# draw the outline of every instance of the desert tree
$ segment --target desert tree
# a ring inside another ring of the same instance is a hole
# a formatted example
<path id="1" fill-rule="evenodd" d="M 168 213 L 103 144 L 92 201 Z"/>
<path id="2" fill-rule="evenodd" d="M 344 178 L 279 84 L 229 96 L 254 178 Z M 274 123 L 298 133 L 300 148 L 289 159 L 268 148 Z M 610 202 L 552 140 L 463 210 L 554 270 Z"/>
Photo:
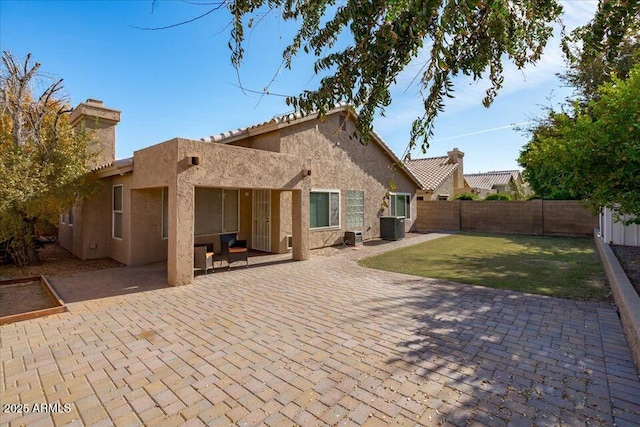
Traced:
<path id="1" fill-rule="evenodd" d="M 39 73 L 40 63 L 32 63 L 30 54 L 22 61 L 18 61 L 10 52 L 4 51 L 0 73 L 0 242 L 4 243 L 13 261 L 19 265 L 38 263 L 36 232 L 38 226 L 46 224 L 56 224 L 61 213 L 70 209 L 80 196 L 89 194 L 94 187 L 93 181 L 88 173 L 92 151 L 87 149 L 92 135 L 83 129 L 73 129 L 69 122 L 70 106 L 63 93 L 62 80 L 48 78 Z"/>

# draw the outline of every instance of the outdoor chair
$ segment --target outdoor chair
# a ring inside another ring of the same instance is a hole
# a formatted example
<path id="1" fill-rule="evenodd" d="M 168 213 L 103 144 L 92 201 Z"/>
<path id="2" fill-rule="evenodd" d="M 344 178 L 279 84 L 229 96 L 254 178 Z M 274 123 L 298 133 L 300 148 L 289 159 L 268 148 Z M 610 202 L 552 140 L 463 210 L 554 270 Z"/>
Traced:
<path id="1" fill-rule="evenodd" d="M 194 246 L 194 269 L 204 270 L 206 276 L 208 268 L 214 270 L 214 258 L 213 245 L 206 245 L 202 246 Z"/>
<path id="2" fill-rule="evenodd" d="M 235 262 L 244 260 L 248 267 L 248 255 L 247 240 L 237 240 L 237 234 L 234 233 L 230 234 L 224 234 L 220 235 L 221 248 L 221 259 L 227 260 L 228 268 L 230 270 L 230 264 Z"/>

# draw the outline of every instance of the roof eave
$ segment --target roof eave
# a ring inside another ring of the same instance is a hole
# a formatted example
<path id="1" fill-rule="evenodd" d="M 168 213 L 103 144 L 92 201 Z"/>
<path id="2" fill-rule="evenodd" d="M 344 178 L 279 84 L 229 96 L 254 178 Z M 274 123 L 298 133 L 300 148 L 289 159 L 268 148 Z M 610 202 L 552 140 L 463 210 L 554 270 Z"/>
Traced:
<path id="1" fill-rule="evenodd" d="M 101 179 L 113 176 L 122 175 L 129 173 L 133 171 L 133 158 L 127 158 L 125 159 L 120 159 L 107 166 L 104 166 L 100 168 L 92 170 L 98 178 Z"/>

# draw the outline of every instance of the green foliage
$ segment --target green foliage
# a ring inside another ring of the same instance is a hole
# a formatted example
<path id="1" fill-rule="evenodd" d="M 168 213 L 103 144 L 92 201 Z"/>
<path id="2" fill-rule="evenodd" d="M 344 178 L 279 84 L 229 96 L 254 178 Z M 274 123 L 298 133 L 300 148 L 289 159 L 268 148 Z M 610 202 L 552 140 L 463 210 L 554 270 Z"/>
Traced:
<path id="1" fill-rule="evenodd" d="M 283 20 L 298 23 L 297 32 L 283 53 L 284 65 L 290 69 L 294 58 L 302 52 L 318 57 L 313 68 L 316 74 L 324 75 L 318 88 L 287 99 L 288 104 L 301 111 L 318 111 L 321 117 L 338 102 L 348 102 L 358 111 L 357 135 L 364 143 L 369 139 L 374 114 L 383 111 L 392 102 L 390 88 L 407 65 L 423 51 L 428 54 L 425 66 L 416 79 L 419 83 L 419 94 L 423 94 L 424 111 L 413 122 L 410 141 L 410 149 L 420 143 L 424 153 L 433 130 L 434 118 L 443 110 L 445 97 L 453 97 L 452 78 L 460 74 L 469 75 L 475 80 L 486 77 L 491 81 L 482 104 L 489 106 L 503 84 L 503 63 L 509 59 L 519 68 L 539 60 L 543 49 L 552 34 L 550 23 L 560 15 L 561 9 L 557 0 L 547 1 L 524 0 L 516 2 L 501 0 L 478 1 L 436 0 L 425 1 L 407 0 L 346 0 L 337 4 L 332 0 L 302 1 L 280 0 L 235 0 L 228 5 L 234 17 L 229 47 L 232 51 L 232 63 L 239 68 L 244 54 L 245 29 L 252 26 L 265 10 L 276 11 Z M 345 48 L 338 47 L 345 39 L 352 40 Z"/>
<path id="2" fill-rule="evenodd" d="M 493 193 L 488 195 L 487 195 L 484 200 L 488 200 L 489 201 L 493 200 L 506 201 L 510 201 L 511 197 L 507 194 L 503 193 Z"/>
<path id="3" fill-rule="evenodd" d="M 476 194 L 470 193 L 461 193 L 463 194 L 459 194 L 454 197 L 454 200 L 479 200 L 478 196 Z"/>
<path id="4" fill-rule="evenodd" d="M 631 222 L 640 222 L 640 136 L 638 132 L 640 117 L 638 84 L 640 69 L 640 1 L 613 0 L 600 2 L 594 18 L 590 23 L 577 29 L 564 39 L 563 46 L 570 67 L 563 79 L 576 88 L 577 97 L 564 112 L 550 111 L 531 129 L 532 139 L 523 149 L 519 161 L 525 168 L 524 174 L 536 194 L 544 198 L 585 199 L 596 213 L 600 207 L 608 207 L 620 213 L 639 216 Z"/>
<path id="5" fill-rule="evenodd" d="M 598 88 L 602 85 L 610 82 L 612 76 L 622 79 L 627 79 L 632 67 L 640 61 L 640 2 L 636 0 L 631 1 L 611 0 L 600 2 L 593 20 L 586 25 L 579 27 L 563 40 L 563 49 L 565 53 L 570 67 L 566 74 L 562 76 L 569 85 L 577 89 L 578 94 L 583 102 L 587 102 L 597 96 Z"/>
<path id="6" fill-rule="evenodd" d="M 17 65 L 10 53 L 4 52 L 0 85 L 0 212 L 0 241 L 10 241 L 9 249 L 15 262 L 20 265 L 38 262 L 35 246 L 35 228 L 45 224 L 57 224 L 60 213 L 69 209 L 79 197 L 90 193 L 96 184 L 87 174 L 91 155 L 86 147 L 92 136 L 82 130 L 73 130 L 69 122 L 69 105 L 57 96 L 62 87 L 59 81 L 50 84 L 41 96 L 35 96 L 34 91 L 38 84 L 36 72 L 40 64 L 31 65 L 29 55 L 23 64 Z"/>
<path id="7" fill-rule="evenodd" d="M 533 131 L 533 138 L 526 146 L 519 159 L 520 164 L 525 167 L 525 175 L 536 193 L 550 199 L 554 194 L 563 193 L 575 197 L 583 197 L 596 213 L 603 206 L 622 214 L 635 215 L 635 220 L 626 221 L 640 223 L 640 63 L 630 70 L 628 79 L 622 81 L 613 75 L 611 83 L 605 84 L 598 89 L 594 98 L 585 107 L 576 101 L 568 113 L 550 113 L 548 119 L 537 126 Z"/>

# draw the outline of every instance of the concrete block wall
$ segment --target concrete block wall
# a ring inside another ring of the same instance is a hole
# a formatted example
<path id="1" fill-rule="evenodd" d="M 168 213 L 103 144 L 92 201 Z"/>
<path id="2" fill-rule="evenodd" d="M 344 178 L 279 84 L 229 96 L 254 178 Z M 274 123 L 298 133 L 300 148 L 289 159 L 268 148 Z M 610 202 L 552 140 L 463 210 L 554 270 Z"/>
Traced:
<path id="1" fill-rule="evenodd" d="M 460 211 L 461 201 L 430 201 L 426 200 L 417 202 L 417 213 L 416 228 L 420 230 L 435 230 L 460 231 Z"/>
<path id="2" fill-rule="evenodd" d="M 591 211 L 581 205 L 579 201 L 546 201 L 540 200 L 518 201 L 430 201 L 417 201 L 417 210 L 418 216 L 416 222 L 417 230 L 428 230 L 468 231 L 536 235 L 591 235 L 598 222 L 598 217 L 593 215 Z"/>
<path id="3" fill-rule="evenodd" d="M 547 235 L 578 234 L 582 235 L 593 234 L 593 229 L 598 226 L 598 217 L 594 215 L 589 209 L 581 205 L 579 201 L 548 200 L 543 202 L 544 234 Z"/>
<path id="4" fill-rule="evenodd" d="M 462 201 L 461 212 L 461 230 L 466 231 L 505 233 L 539 235 L 543 234 L 542 211 L 542 200 L 528 201 L 530 202 L 518 201 Z"/>

